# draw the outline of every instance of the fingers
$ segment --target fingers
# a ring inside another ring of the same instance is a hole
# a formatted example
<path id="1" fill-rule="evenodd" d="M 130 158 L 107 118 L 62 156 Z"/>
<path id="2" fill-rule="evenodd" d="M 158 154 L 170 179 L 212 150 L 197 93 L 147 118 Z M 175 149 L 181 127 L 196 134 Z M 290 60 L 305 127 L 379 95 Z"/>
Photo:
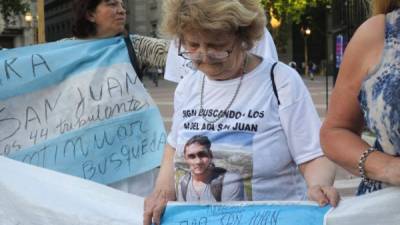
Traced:
<path id="1" fill-rule="evenodd" d="M 329 200 L 325 195 L 322 190 L 321 186 L 317 185 L 310 187 L 308 191 L 309 199 L 317 202 L 320 206 L 325 206 L 328 202 L 329 204 Z"/>
<path id="2" fill-rule="evenodd" d="M 310 187 L 308 191 L 309 199 L 317 202 L 321 207 L 326 205 L 328 203 L 334 207 L 336 207 L 337 206 L 340 199 L 340 197 L 337 191 L 334 187 L 330 186 L 324 186 L 316 185 L 311 187 Z"/>
<path id="3" fill-rule="evenodd" d="M 340 200 L 340 196 L 336 189 L 337 188 L 335 188 L 331 186 L 326 186 L 322 189 L 325 195 L 328 199 L 330 204 L 334 207 L 338 207 L 337 206 Z"/>
<path id="4" fill-rule="evenodd" d="M 153 223 L 157 225 L 161 224 L 161 221 L 160 220 L 165 208 L 165 207 L 164 203 L 163 205 L 160 205 L 156 207 L 155 208 L 153 212 Z"/>
<path id="5" fill-rule="evenodd" d="M 153 207 L 151 206 L 150 205 L 151 200 L 147 198 L 146 197 L 144 204 L 144 208 L 143 221 L 143 225 L 151 225 L 152 223 L 153 211 Z"/>
<path id="6" fill-rule="evenodd" d="M 149 225 L 153 224 L 158 225 L 161 223 L 161 217 L 168 201 L 167 199 L 163 198 L 159 195 L 155 195 L 145 199 L 144 205 L 143 224 L 144 225 Z"/>
<path id="7" fill-rule="evenodd" d="M 151 225 L 152 221 L 152 211 L 145 211 L 143 215 L 143 225 Z"/>

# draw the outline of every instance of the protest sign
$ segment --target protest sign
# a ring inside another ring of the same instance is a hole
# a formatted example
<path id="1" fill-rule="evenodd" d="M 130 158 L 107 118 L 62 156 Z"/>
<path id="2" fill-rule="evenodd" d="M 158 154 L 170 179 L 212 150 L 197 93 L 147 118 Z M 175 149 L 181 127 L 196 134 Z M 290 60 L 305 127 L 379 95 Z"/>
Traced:
<path id="1" fill-rule="evenodd" d="M 163 148 L 166 141 L 166 135 L 161 116 L 158 109 L 138 78 L 129 60 L 128 53 L 122 36 L 92 41 L 82 40 L 71 40 L 8 50 L 1 52 L 0 60 L 0 154 L 24 162 L 107 184 L 150 170 L 160 164 Z"/>
<path id="2" fill-rule="evenodd" d="M 327 213 L 331 207 L 330 206 L 322 207 L 312 203 L 290 202 L 285 202 L 260 202 L 232 203 L 205 205 L 172 204 L 168 206 L 163 216 L 162 223 L 164 225 L 204 225 L 208 224 L 231 225 L 241 225 L 241 224 L 256 225 L 323 225 Z"/>
<path id="3" fill-rule="evenodd" d="M 74 224 L 97 225 L 143 225 L 143 210 L 144 198 L 122 192 L 90 181 L 25 164 L 9 159 L 0 156 L 0 200 L 0 225 L 69 225 Z M 188 225 L 211 224 L 221 225 L 228 224 L 233 225 L 239 221 L 243 224 L 262 225 L 266 224 L 295 225 L 307 224 L 311 225 L 320 223 L 326 211 L 325 225 L 398 225 L 400 220 L 398 209 L 400 198 L 400 187 L 392 187 L 361 196 L 342 199 L 337 207 L 332 210 L 328 207 L 320 208 L 314 204 L 303 202 L 254 202 L 201 204 L 197 205 L 188 203 L 169 203 L 165 212 L 162 225 L 171 224 Z"/>

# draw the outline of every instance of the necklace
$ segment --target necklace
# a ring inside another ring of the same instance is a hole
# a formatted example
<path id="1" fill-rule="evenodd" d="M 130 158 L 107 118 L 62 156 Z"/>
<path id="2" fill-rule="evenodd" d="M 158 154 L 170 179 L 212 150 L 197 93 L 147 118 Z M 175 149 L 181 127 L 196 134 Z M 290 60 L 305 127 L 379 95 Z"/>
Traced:
<path id="1" fill-rule="evenodd" d="M 201 185 L 200 190 L 197 190 L 195 184 L 194 186 L 194 181 L 192 177 L 192 182 L 191 182 L 193 190 L 197 197 L 197 201 L 200 201 L 201 200 L 201 196 L 205 191 L 207 185 L 206 184 L 202 184 L 202 187 Z"/>
<path id="2" fill-rule="evenodd" d="M 238 85 L 233 96 L 231 100 L 223 111 L 224 112 L 228 111 L 229 109 L 232 105 L 237 96 L 242 83 L 243 78 L 245 73 L 246 73 L 246 69 L 248 62 L 248 55 L 246 54 L 243 64 L 241 71 L 242 69 L 242 71 Z M 200 111 L 203 111 L 204 109 L 204 95 L 205 79 L 205 75 L 203 75 L 202 83 L 201 87 L 200 96 Z M 206 122 L 210 123 L 214 123 L 221 119 L 223 117 L 223 113 L 221 113 L 215 118 L 211 120 L 209 119 L 204 115 L 205 113 L 204 114 L 203 112 L 202 117 Z"/>

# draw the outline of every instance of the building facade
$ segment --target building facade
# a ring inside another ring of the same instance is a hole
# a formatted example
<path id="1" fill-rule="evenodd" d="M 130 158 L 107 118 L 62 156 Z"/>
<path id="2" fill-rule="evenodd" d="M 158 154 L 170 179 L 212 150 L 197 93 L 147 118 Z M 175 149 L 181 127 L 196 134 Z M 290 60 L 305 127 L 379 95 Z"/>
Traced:
<path id="1" fill-rule="evenodd" d="M 342 47 L 345 49 L 347 44 L 358 27 L 369 17 L 371 13 L 369 0 L 333 0 L 331 6 L 327 12 L 327 43 L 328 73 L 334 75 L 334 79 L 335 81 L 338 71 L 338 67 L 340 64 L 341 56 L 338 55 L 338 50 L 340 43 L 338 43 L 338 38 L 340 35 L 343 39 Z"/>
<path id="2" fill-rule="evenodd" d="M 35 34 L 36 36 L 35 21 L 26 21 L 24 15 L 16 15 L 11 17 L 10 17 L 8 21 L 1 20 L 0 23 L 2 28 L 0 32 L 0 48 L 13 48 L 18 47 L 35 44 L 36 43 Z M 36 5 L 34 1 L 31 4 L 31 10 L 33 10 Z M 0 12 L 0 16 L 2 19 L 2 15 Z"/>
<path id="3" fill-rule="evenodd" d="M 72 0 L 45 0 L 45 25 L 46 41 L 51 42 L 49 41 L 54 41 L 69 37 L 72 37 Z"/>
<path id="4" fill-rule="evenodd" d="M 127 15 L 128 31 L 132 33 L 135 33 L 147 36 L 158 37 L 158 25 L 160 20 L 161 10 L 161 6 L 162 0 L 126 0 L 127 11 Z"/>

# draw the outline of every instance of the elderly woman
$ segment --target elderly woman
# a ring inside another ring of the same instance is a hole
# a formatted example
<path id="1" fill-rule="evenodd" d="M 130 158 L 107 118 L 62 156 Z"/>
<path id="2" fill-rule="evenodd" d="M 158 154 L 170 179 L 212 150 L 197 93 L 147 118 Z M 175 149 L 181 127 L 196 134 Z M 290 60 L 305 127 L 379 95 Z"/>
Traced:
<path id="1" fill-rule="evenodd" d="M 94 39 L 115 37 L 121 35 L 125 32 L 126 12 L 123 0 L 75 0 L 73 3 L 74 15 L 73 30 L 74 38 L 83 39 Z M 140 74 L 140 69 L 144 67 L 164 67 L 168 48 L 168 41 L 136 35 L 131 35 L 130 38 L 132 42 L 137 61 L 136 73 Z M 130 178 L 111 184 L 110 186 L 141 196 L 145 196 L 152 191 L 157 173 L 157 168 L 155 170 Z M 146 186 L 142 185 L 146 182 Z"/>
<path id="2" fill-rule="evenodd" d="M 399 57 L 400 49 L 399 38 L 400 24 L 400 0 L 373 0 L 375 15 L 362 24 L 355 33 L 347 48 L 341 65 L 337 82 L 331 98 L 328 114 L 321 131 L 321 142 L 326 153 L 329 157 L 352 173 L 362 178 L 357 194 L 362 194 L 378 190 L 387 186 L 400 186 L 400 117 L 399 91 L 400 83 L 400 70 Z M 365 125 L 376 135 L 376 142 L 371 146 L 361 138 L 361 134 Z"/>
<path id="3" fill-rule="evenodd" d="M 246 196 L 251 200 L 303 200 L 308 199 L 316 201 L 322 205 L 329 203 L 335 206 L 339 197 L 332 185 L 334 178 L 334 165 L 323 154 L 319 144 L 319 135 L 320 122 L 310 96 L 300 77 L 294 70 L 282 63 L 273 68 L 274 61 L 251 54 L 249 50 L 262 35 L 265 24 L 265 16 L 258 0 L 164 0 L 164 15 L 162 27 L 164 33 L 179 39 L 179 55 L 192 61 L 199 71 L 193 75 L 185 77 L 179 84 L 175 92 L 173 124 L 168 139 L 161 168 L 154 191 L 145 201 L 144 224 L 159 223 L 161 214 L 167 202 L 176 200 L 176 195 L 174 173 L 180 166 L 178 158 L 182 157 L 186 141 L 195 134 L 207 135 L 213 143 L 214 160 L 219 160 L 224 164 L 223 168 L 234 168 L 242 173 L 237 182 L 245 181 Z"/>

